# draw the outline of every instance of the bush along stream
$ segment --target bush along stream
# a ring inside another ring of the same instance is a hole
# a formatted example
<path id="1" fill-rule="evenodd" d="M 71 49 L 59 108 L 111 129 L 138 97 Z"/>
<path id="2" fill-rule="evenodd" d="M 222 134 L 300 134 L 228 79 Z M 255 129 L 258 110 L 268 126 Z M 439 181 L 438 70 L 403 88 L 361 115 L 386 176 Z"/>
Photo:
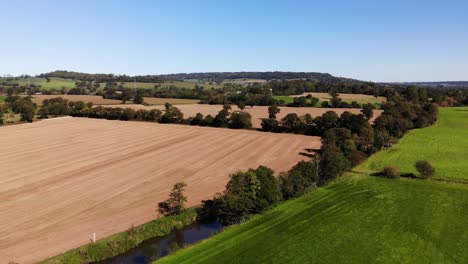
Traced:
<path id="1" fill-rule="evenodd" d="M 175 230 L 179 231 L 185 227 L 190 227 L 194 228 L 197 224 L 193 225 L 197 219 L 197 214 L 195 209 L 188 209 L 177 214 L 159 218 L 139 226 L 129 228 L 128 230 L 97 241 L 94 243 L 90 243 L 65 253 L 48 259 L 39 263 L 46 264 L 66 263 L 69 264 L 96 263 L 113 258 L 140 246 L 146 241 L 155 238 L 159 238 L 163 239 L 175 234 Z M 161 253 L 167 252 L 168 249 L 163 247 Z M 105 262 L 109 264 L 114 262 Z M 147 263 L 145 262 L 136 262 L 139 263 Z M 191 237 L 189 234 L 187 238 Z M 185 231 L 180 232 L 185 233 Z"/>

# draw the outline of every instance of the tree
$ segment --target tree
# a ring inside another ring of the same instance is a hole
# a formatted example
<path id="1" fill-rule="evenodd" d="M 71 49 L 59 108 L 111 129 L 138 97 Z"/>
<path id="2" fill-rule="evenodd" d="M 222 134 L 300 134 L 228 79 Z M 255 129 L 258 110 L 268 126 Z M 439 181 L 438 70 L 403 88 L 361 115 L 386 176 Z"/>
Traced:
<path id="1" fill-rule="evenodd" d="M 261 124 L 262 130 L 264 131 L 268 131 L 279 132 L 280 128 L 279 127 L 279 123 L 276 119 L 264 118 L 263 117 Z"/>
<path id="2" fill-rule="evenodd" d="M 281 121 L 281 126 L 288 131 L 296 131 L 302 126 L 302 122 L 301 120 L 296 113 L 288 113 Z"/>
<path id="3" fill-rule="evenodd" d="M 272 119 L 276 119 L 276 116 L 279 112 L 280 114 L 280 108 L 276 105 L 272 105 L 268 107 L 269 118 Z"/>
<path id="4" fill-rule="evenodd" d="M 318 180 L 317 175 L 317 167 L 315 162 L 309 161 L 301 161 L 295 165 L 289 172 L 281 174 L 279 178 L 281 192 L 284 199 L 290 199 L 299 196 L 316 187 L 316 184 Z"/>
<path id="5" fill-rule="evenodd" d="M 241 111 L 243 112 L 233 112 L 231 116 L 228 124 L 229 128 L 236 129 L 250 128 L 252 127 L 251 116 L 249 113 L 245 112 Z"/>
<path id="6" fill-rule="evenodd" d="M 134 103 L 137 104 L 143 104 L 144 100 L 144 99 L 141 93 L 139 91 L 138 93 L 139 89 L 136 94 L 134 98 Z"/>
<path id="7" fill-rule="evenodd" d="M 373 105 L 369 103 L 362 105 L 363 109 L 362 108 L 361 113 L 365 116 L 367 120 L 370 120 L 373 116 L 373 109 L 375 108 L 374 105 Z"/>
<path id="8" fill-rule="evenodd" d="M 240 101 L 237 105 L 240 110 L 244 110 L 246 105 L 245 106 L 245 102 L 244 101 Z"/>
<path id="9" fill-rule="evenodd" d="M 346 155 L 350 154 L 351 152 L 356 150 L 356 146 L 351 134 L 351 131 L 345 128 L 334 128 L 327 130 L 321 140 L 323 145 L 326 147 L 329 146 L 335 146 L 337 147 Z"/>
<path id="10" fill-rule="evenodd" d="M 183 182 L 177 182 L 173 187 L 168 199 L 165 201 L 158 204 L 158 212 L 164 215 L 171 215 L 180 213 L 184 208 L 184 205 L 187 200 L 187 198 L 184 194 L 185 187 L 188 186 Z"/>
<path id="11" fill-rule="evenodd" d="M 134 119 L 136 114 L 135 110 L 134 110 L 130 108 L 127 108 L 123 110 L 121 116 L 120 115 L 120 120 L 129 121 L 127 120 L 132 120 Z"/>
<path id="12" fill-rule="evenodd" d="M 431 178 L 435 173 L 435 169 L 428 161 L 424 160 L 420 160 L 415 163 L 415 166 L 417 170 L 420 174 L 422 178 L 427 179 Z"/>
<path id="13" fill-rule="evenodd" d="M 341 103 L 342 103 L 342 99 L 337 96 L 339 95 L 332 95 L 332 98 L 330 99 L 330 103 L 333 108 L 337 108 L 340 107 Z"/>
<path id="14" fill-rule="evenodd" d="M 191 118 L 190 125 L 201 125 L 203 122 L 204 117 L 203 114 L 199 113 L 198 112 L 192 120 Z"/>
<path id="15" fill-rule="evenodd" d="M 340 149 L 333 145 L 329 146 L 326 146 L 322 151 L 320 158 L 319 168 L 320 181 L 323 183 L 327 182 L 341 175 L 342 173 L 351 168 L 351 163 L 344 155 Z"/>
<path id="16" fill-rule="evenodd" d="M 183 114 L 178 108 L 174 107 L 169 103 L 166 103 L 166 108 L 165 112 L 161 117 L 160 122 L 163 123 L 181 123 L 183 120 Z"/>
<path id="17" fill-rule="evenodd" d="M 257 198 L 255 202 L 255 213 L 259 213 L 270 207 L 274 205 L 280 201 L 280 193 L 279 188 L 276 177 L 274 175 L 274 171 L 267 167 L 263 166 L 259 166 L 258 168 L 254 170 L 255 173 L 260 185 L 260 187 L 256 194 Z"/>
<path id="18" fill-rule="evenodd" d="M 216 127 L 227 127 L 229 122 L 229 117 L 230 113 L 229 110 L 231 110 L 231 106 L 227 104 L 226 103 L 223 107 L 223 108 L 214 118 L 210 125 Z"/>
<path id="19" fill-rule="evenodd" d="M 315 118 L 314 121 L 316 128 L 318 134 L 321 135 L 326 131 L 331 128 L 337 127 L 338 122 L 339 118 L 337 114 L 333 111 L 328 111 L 322 115 Z"/>

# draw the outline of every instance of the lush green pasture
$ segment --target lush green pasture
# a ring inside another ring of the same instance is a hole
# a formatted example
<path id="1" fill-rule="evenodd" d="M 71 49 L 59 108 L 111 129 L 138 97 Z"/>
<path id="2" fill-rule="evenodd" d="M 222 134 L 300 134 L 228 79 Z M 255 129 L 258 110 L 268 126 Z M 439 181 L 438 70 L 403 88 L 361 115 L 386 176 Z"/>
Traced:
<path id="1" fill-rule="evenodd" d="M 380 97 L 376 98 L 372 96 L 368 95 L 360 94 L 339 94 L 339 96 L 342 100 L 344 102 L 351 103 L 355 101 L 360 104 L 364 104 L 369 103 L 376 104 L 380 102 L 384 101 L 387 99 L 384 97 Z M 327 93 L 305 93 L 301 96 L 306 96 L 309 94 L 313 96 L 314 97 L 319 99 L 317 106 L 319 106 L 324 102 L 329 102 L 331 98 L 331 96 Z M 274 96 L 275 99 L 279 100 L 283 100 L 286 104 L 291 103 L 293 102 L 294 98 L 299 96 Z"/>
<path id="2" fill-rule="evenodd" d="M 376 177 L 354 175 L 347 176 L 328 186 L 317 190 L 296 200 L 286 202 L 262 215 L 257 216 L 245 223 L 228 229 L 212 238 L 162 259 L 157 263 L 465 263 L 468 259 L 468 233 L 466 218 L 468 211 L 468 186 L 463 184 L 447 184 L 442 182 L 404 179 L 394 180 Z"/>
<path id="3" fill-rule="evenodd" d="M 294 97 L 290 96 L 274 96 L 273 95 L 274 99 L 279 100 L 283 100 L 285 104 L 293 103 L 294 99 Z M 321 105 L 323 101 L 319 101 L 316 105 L 317 106 L 321 106 Z M 310 99 L 306 99 L 307 103 L 310 103 Z"/>
<path id="4" fill-rule="evenodd" d="M 428 160 L 436 169 L 436 178 L 445 179 L 468 179 L 468 107 L 460 107 L 458 108 L 441 108 L 438 122 L 433 126 L 421 129 L 416 129 L 411 131 L 400 140 L 400 142 L 389 149 L 373 155 L 369 160 L 357 168 L 358 171 L 370 172 L 381 171 L 385 166 L 392 165 L 399 166 L 402 173 L 416 173 L 414 163 L 418 160 Z"/>
<path id="5" fill-rule="evenodd" d="M 26 85 L 31 84 L 40 85 L 42 89 L 50 90 L 59 90 L 63 87 L 67 88 L 65 89 L 70 89 L 75 87 L 75 81 L 70 79 L 57 78 L 53 77 L 49 79 L 51 80 L 48 83 L 45 78 L 37 78 L 33 77 L 29 78 L 19 78 L 18 80 L 14 80 L 9 83 L 17 83 L 21 86 L 28 86 Z"/>

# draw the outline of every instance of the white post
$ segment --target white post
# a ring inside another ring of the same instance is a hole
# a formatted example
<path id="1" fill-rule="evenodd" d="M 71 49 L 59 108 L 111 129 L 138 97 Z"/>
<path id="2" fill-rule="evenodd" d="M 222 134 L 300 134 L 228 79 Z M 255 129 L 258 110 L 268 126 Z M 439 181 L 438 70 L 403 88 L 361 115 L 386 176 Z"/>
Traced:
<path id="1" fill-rule="evenodd" d="M 96 241 L 96 234 L 94 231 L 93 236 L 93 240 L 92 238 L 94 244 Z"/>

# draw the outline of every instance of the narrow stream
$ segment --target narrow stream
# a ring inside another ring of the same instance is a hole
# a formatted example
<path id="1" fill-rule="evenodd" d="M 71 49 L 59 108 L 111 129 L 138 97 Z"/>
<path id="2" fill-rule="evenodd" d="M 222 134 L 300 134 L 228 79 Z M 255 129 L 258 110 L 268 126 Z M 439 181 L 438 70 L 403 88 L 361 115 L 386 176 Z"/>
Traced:
<path id="1" fill-rule="evenodd" d="M 202 223 L 195 223 L 187 226 L 181 229 L 172 231 L 169 235 L 161 237 L 157 237 L 144 242 L 140 246 L 115 257 L 101 262 L 96 262 L 96 264 L 147 264 L 169 254 L 176 249 L 184 247 L 213 236 L 222 230 L 224 228 L 219 222 L 215 221 L 214 222 Z"/>

